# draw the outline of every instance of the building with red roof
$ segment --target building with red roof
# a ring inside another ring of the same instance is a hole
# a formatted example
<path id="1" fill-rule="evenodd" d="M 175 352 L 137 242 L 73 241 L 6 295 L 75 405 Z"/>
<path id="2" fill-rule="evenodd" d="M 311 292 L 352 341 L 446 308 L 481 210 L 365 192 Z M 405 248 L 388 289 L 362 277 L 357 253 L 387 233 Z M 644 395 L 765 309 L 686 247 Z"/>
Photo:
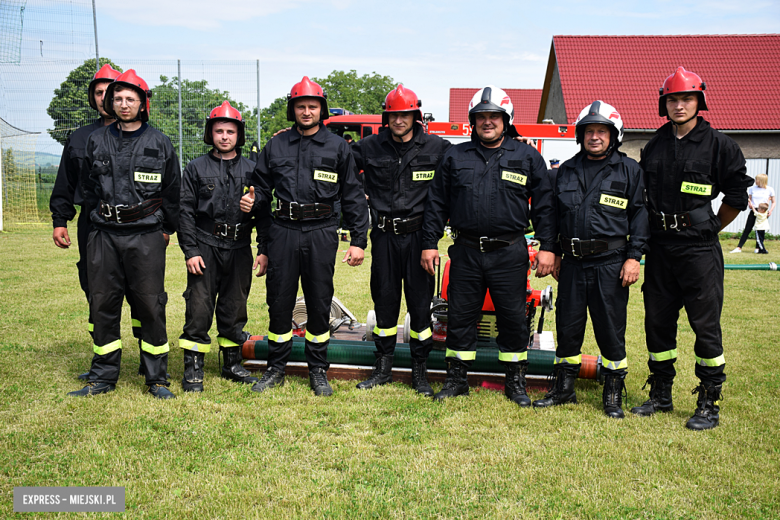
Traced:
<path id="1" fill-rule="evenodd" d="M 536 122 L 550 119 L 557 123 L 574 123 L 580 111 L 595 100 L 602 100 L 616 107 L 621 114 L 626 129 L 623 150 L 637 160 L 641 148 L 667 120 L 658 116 L 659 89 L 665 79 L 681 66 L 700 75 L 706 85 L 708 111 L 701 113 L 712 125 L 737 141 L 747 159 L 780 159 L 780 60 L 780 34 L 760 35 L 607 36 L 554 36 Z"/>
<path id="2" fill-rule="evenodd" d="M 514 107 L 514 123 L 519 124 L 532 124 L 536 122 L 542 95 L 542 89 L 502 89 L 506 91 L 512 102 Z M 479 88 L 450 88 L 449 116 L 449 121 L 454 122 L 468 122 L 468 106 L 472 98 Z"/>

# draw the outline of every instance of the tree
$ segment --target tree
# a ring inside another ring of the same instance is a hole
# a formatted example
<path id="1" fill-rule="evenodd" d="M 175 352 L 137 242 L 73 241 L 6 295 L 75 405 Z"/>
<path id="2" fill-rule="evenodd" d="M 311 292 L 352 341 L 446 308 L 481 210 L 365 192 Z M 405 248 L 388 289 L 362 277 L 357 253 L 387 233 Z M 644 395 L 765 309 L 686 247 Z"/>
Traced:
<path id="1" fill-rule="evenodd" d="M 88 87 L 96 71 L 94 59 L 88 59 L 81 65 L 71 71 L 59 88 L 54 90 L 54 95 L 47 110 L 48 115 L 54 120 L 54 128 L 47 130 L 51 137 L 63 145 L 72 131 L 95 120 L 98 116 L 94 110 L 89 106 L 88 97 Z M 110 64 L 115 69 L 121 71 L 123 70 L 107 58 L 100 58 L 101 67 L 106 64 Z"/>
<path id="2" fill-rule="evenodd" d="M 382 112 L 382 104 L 388 92 L 396 87 L 396 83 L 391 77 L 378 75 L 375 71 L 370 75 L 358 76 L 354 69 L 347 72 L 334 70 L 329 76 L 323 79 L 311 78 L 326 90 L 329 108 L 342 108 L 358 114 L 377 114 Z M 260 119 L 262 127 L 262 136 L 261 145 L 265 143 L 276 131 L 288 127 L 291 123 L 287 121 L 287 96 L 275 99 L 270 106 L 260 110 Z"/>

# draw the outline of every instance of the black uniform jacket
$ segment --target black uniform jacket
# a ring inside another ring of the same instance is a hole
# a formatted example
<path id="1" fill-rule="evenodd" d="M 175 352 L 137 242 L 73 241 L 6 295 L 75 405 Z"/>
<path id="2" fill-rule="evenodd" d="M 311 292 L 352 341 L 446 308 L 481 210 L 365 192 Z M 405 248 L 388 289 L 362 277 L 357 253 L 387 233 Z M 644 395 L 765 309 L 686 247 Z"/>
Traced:
<path id="1" fill-rule="evenodd" d="M 541 220 L 551 217 L 551 191 L 550 180 L 544 160 L 537 150 L 526 144 L 505 137 L 499 149 L 486 161 L 474 135 L 472 141 L 451 147 L 438 166 L 426 200 L 422 245 L 423 249 L 436 249 L 448 218 L 453 229 L 473 236 L 494 238 L 506 234 L 525 232 L 529 225 L 529 213 L 536 227 Z M 542 250 L 552 250 L 554 242 L 541 242 Z M 533 208 L 529 210 L 529 199 L 533 195 L 534 201 Z"/>
<path id="2" fill-rule="evenodd" d="M 639 260 L 648 249 L 649 223 L 644 198 L 644 183 L 642 171 L 637 162 L 617 150 L 599 162 L 601 167 L 586 190 L 583 163 L 585 153 L 581 151 L 560 166 L 556 176 L 552 201 L 555 218 L 546 220 L 536 227 L 535 238 L 545 242 L 576 238 L 583 240 L 621 238 L 629 236 L 627 246 L 617 250 L 608 251 L 584 257 L 584 261 L 597 262 L 618 257 L 622 260 L 624 251 L 628 258 Z M 560 249 L 556 246 L 555 252 L 560 255 Z"/>
<path id="3" fill-rule="evenodd" d="M 94 131 L 88 138 L 82 175 L 87 204 L 91 211 L 91 220 L 96 228 L 112 233 L 122 235 L 145 233 L 161 229 L 167 234 L 173 234 L 178 228 L 181 167 L 169 138 L 157 130 L 144 123 L 136 132 L 120 132 L 116 123 Z M 105 220 L 98 207 L 101 200 L 112 206 L 122 205 L 133 206 L 154 198 L 162 198 L 162 206 L 151 215 L 132 222 L 119 223 Z"/>
<path id="4" fill-rule="evenodd" d="M 748 199 L 746 189 L 753 184 L 753 179 L 746 174 L 746 163 L 740 148 L 732 139 L 712 128 L 700 115 L 695 128 L 680 140 L 674 136 L 674 125 L 670 122 L 661 127 L 643 150 L 640 163 L 644 171 L 648 198 L 648 212 L 653 213 L 677 214 L 691 211 L 704 206 L 711 206 L 711 200 L 716 198 L 720 192 L 724 194 L 722 203 L 743 211 L 747 206 Z M 712 211 L 708 221 L 681 231 L 657 229 L 651 225 L 652 238 L 660 243 L 708 243 L 716 241 L 722 223 Z"/>
<path id="5" fill-rule="evenodd" d="M 367 244 L 368 212 L 364 191 L 358 178 L 354 159 L 347 142 L 320 125 L 319 132 L 306 138 L 300 134 L 295 126 L 291 130 L 274 137 L 266 143 L 259 156 L 251 179 L 256 191 L 256 205 L 263 202 L 270 203 L 274 194 L 278 201 L 306 204 L 319 203 L 327 204 L 334 208 L 336 202 L 341 200 L 343 216 L 351 235 L 351 245 L 365 249 Z M 277 214 L 275 222 L 280 225 L 305 231 L 339 224 L 339 214 L 335 210 L 328 219 L 293 221 L 287 215 Z M 271 225 L 260 220 L 258 224 L 258 246 L 265 232 L 262 228 Z M 266 253 L 259 248 L 259 254 Z"/>
<path id="6" fill-rule="evenodd" d="M 392 142 L 392 133 L 388 130 L 372 135 L 353 144 L 352 149 L 358 169 L 363 170 L 363 181 L 372 209 L 394 218 L 407 218 L 423 214 L 429 186 L 434 177 L 435 168 L 446 151 L 451 147 L 451 143 L 437 136 L 427 134 L 421 125 L 415 123 L 410 147 L 403 157 L 399 156 Z"/>
<path id="7" fill-rule="evenodd" d="M 216 157 L 210 152 L 189 162 L 182 175 L 180 206 L 179 243 L 186 259 L 201 255 L 198 242 L 224 249 L 235 249 L 248 246 L 252 240 L 250 235 L 238 240 L 232 238 L 217 236 L 209 229 L 205 230 L 197 225 L 198 218 L 208 221 L 232 225 L 239 224 L 252 227 L 253 223 L 251 216 L 240 211 L 240 198 L 248 192 L 255 163 L 241 155 L 241 151 L 237 150 L 238 154 L 234 159 L 224 160 Z M 270 218 L 267 209 L 267 205 L 263 205 L 265 218 Z"/>
<path id="8" fill-rule="evenodd" d="M 75 205 L 83 206 L 84 196 L 81 187 L 80 176 L 83 165 L 87 140 L 90 134 L 103 126 L 102 119 L 99 119 L 93 123 L 79 128 L 69 135 L 65 143 L 55 182 L 50 199 L 50 208 L 52 215 L 53 227 L 67 227 L 67 221 L 72 220 L 76 214 Z"/>

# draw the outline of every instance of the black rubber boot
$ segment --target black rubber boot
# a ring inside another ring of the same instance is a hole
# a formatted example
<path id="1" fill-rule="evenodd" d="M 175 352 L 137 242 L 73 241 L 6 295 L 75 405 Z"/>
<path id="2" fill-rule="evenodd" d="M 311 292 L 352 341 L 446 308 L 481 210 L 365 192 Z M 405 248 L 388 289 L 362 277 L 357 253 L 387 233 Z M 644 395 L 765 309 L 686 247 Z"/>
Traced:
<path id="1" fill-rule="evenodd" d="M 622 407 L 622 402 L 624 395 L 627 397 L 627 393 L 624 381 L 627 373 L 622 369 L 621 371 L 610 371 L 605 373 L 605 380 L 602 398 L 604 409 L 604 413 L 611 418 L 620 419 L 625 417 Z"/>
<path id="2" fill-rule="evenodd" d="M 448 361 L 447 371 L 444 384 L 442 390 L 434 395 L 434 399 L 440 401 L 445 399 L 462 395 L 469 395 L 469 387 L 467 377 L 467 367 L 461 363 L 456 361 Z"/>
<path id="3" fill-rule="evenodd" d="M 241 351 L 241 347 L 238 346 L 234 347 L 219 347 L 224 359 L 224 365 L 221 370 L 221 377 L 225 379 L 240 383 L 253 384 L 259 381 L 257 377 L 252 377 L 250 372 L 241 365 L 242 358 Z"/>
<path id="4" fill-rule="evenodd" d="M 182 389 L 186 392 L 203 392 L 204 369 L 205 353 L 184 349 L 183 355 L 184 365 L 184 373 L 182 381 Z"/>
<path id="5" fill-rule="evenodd" d="M 715 428 L 719 423 L 719 402 L 722 397 L 721 391 L 723 386 L 710 383 L 701 382 L 699 386 L 693 389 L 692 394 L 698 393 L 697 408 L 694 414 L 686 423 L 686 427 L 693 430 L 706 430 Z"/>
<path id="6" fill-rule="evenodd" d="M 574 384 L 579 369 L 579 365 L 556 365 L 550 380 L 549 389 L 544 398 L 532 402 L 533 406 L 541 408 L 577 402 Z"/>
<path id="7" fill-rule="evenodd" d="M 412 387 L 416 392 L 428 397 L 432 397 L 434 394 L 433 390 L 428 381 L 427 376 L 427 366 L 425 360 L 418 360 L 412 359 Z"/>
<path id="8" fill-rule="evenodd" d="M 259 393 L 271 388 L 283 386 L 285 381 L 285 372 L 274 367 L 270 367 L 265 372 L 258 382 L 252 386 L 251 391 Z"/>
<path id="9" fill-rule="evenodd" d="M 115 390 L 115 385 L 108 383 L 102 383 L 90 382 L 80 390 L 76 391 L 70 392 L 66 395 L 73 397 L 83 397 L 91 395 L 96 395 L 110 392 Z"/>
<path id="10" fill-rule="evenodd" d="M 649 383 L 650 386 L 649 399 L 640 406 L 631 408 L 631 413 L 641 416 L 650 416 L 657 412 L 669 412 L 673 411 L 672 391 L 673 379 L 663 378 L 651 373 L 641 390 L 644 390 Z"/>
<path id="11" fill-rule="evenodd" d="M 383 355 L 378 352 L 374 352 L 376 359 L 372 375 L 367 380 L 357 384 L 356 388 L 361 390 L 373 388 L 373 387 L 392 383 L 392 369 L 394 356 L 390 355 Z"/>
<path id="12" fill-rule="evenodd" d="M 148 393 L 158 399 L 175 399 L 176 397 L 165 385 L 157 384 L 153 384 L 149 386 Z"/>
<path id="13" fill-rule="evenodd" d="M 505 394 L 507 398 L 521 407 L 528 407 L 532 404 L 530 399 L 527 394 L 526 387 L 526 375 L 528 366 L 528 362 L 512 363 L 506 365 L 505 390 Z"/>
<path id="14" fill-rule="evenodd" d="M 311 368 L 309 371 L 310 387 L 314 392 L 316 396 L 331 396 L 333 392 L 332 388 L 328 382 L 326 373 L 326 369 L 317 367 L 319 368 Z"/>

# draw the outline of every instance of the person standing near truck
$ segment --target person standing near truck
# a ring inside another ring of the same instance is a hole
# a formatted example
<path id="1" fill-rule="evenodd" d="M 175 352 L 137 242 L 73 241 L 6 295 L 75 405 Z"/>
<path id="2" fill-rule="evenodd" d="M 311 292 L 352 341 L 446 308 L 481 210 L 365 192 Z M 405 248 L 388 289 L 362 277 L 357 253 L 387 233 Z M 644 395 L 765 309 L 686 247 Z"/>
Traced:
<path id="1" fill-rule="evenodd" d="M 373 331 L 376 361 L 371 377 L 357 385 L 357 389 L 367 389 L 392 382 L 392 371 L 402 293 L 402 285 L 411 319 L 410 346 L 412 362 L 412 388 L 425 396 L 433 396 L 433 390 L 428 382 L 426 361 L 433 345 L 432 331 L 430 325 L 430 308 L 435 279 L 428 274 L 419 262 L 422 252 L 422 223 L 426 197 L 438 163 L 451 144 L 440 137 L 426 133 L 422 125 L 421 101 L 413 91 L 400 85 L 387 94 L 383 107 L 382 124 L 388 130 L 365 138 L 353 144 L 352 149 L 358 169 L 362 170 L 366 192 L 377 217 L 371 236 L 372 249 L 371 278 L 371 291 L 377 323 Z"/>

